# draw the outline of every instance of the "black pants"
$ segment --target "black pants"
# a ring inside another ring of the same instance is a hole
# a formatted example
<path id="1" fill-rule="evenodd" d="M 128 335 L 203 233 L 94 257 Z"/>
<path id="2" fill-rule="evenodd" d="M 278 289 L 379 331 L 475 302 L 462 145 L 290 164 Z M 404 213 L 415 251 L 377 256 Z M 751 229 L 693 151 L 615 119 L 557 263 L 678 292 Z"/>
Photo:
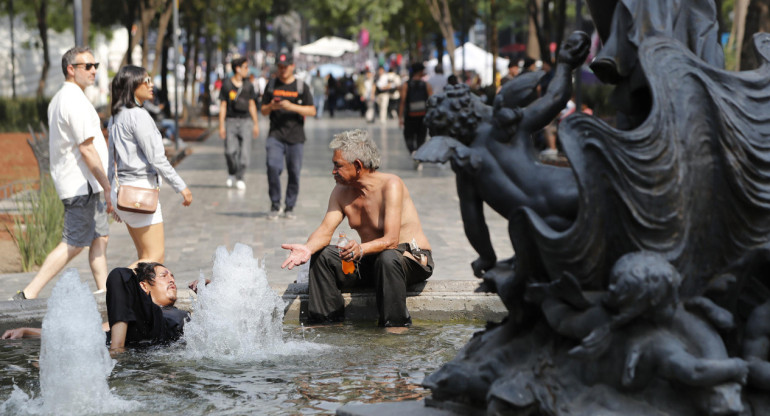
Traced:
<path id="1" fill-rule="evenodd" d="M 404 120 L 404 127 L 403 132 L 406 144 L 407 147 L 410 153 L 415 151 L 425 143 L 427 134 L 427 127 L 424 122 L 424 117 L 410 117 L 406 116 Z"/>
<path id="2" fill-rule="evenodd" d="M 337 247 L 330 245 L 312 256 L 309 277 L 309 286 L 308 323 L 322 323 L 339 322 L 344 320 L 344 301 L 340 290 L 344 288 L 363 287 L 374 287 L 376 291 L 376 299 L 379 316 L 378 325 L 388 327 L 411 326 L 411 318 L 406 306 L 406 290 L 407 286 L 424 281 L 431 276 L 434 265 L 430 251 L 423 251 L 428 257 L 428 264 L 425 266 L 404 256 L 404 251 L 409 249 L 408 244 L 402 244 L 396 249 L 386 250 L 380 253 L 365 256 L 358 264 L 355 272 L 349 276 L 343 274 Z"/>

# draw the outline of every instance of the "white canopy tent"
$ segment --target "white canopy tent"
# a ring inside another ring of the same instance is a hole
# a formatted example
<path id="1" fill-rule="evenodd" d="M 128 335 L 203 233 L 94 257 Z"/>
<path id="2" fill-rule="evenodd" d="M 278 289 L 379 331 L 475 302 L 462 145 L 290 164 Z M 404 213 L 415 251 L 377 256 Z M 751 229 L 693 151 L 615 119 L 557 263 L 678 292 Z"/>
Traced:
<path id="1" fill-rule="evenodd" d="M 469 42 L 455 50 L 455 70 L 459 72 L 463 67 L 463 51 L 465 51 L 465 69 L 474 71 L 481 77 L 482 85 L 488 85 L 493 82 L 492 75 L 492 65 L 493 55 L 490 53 Z M 498 57 L 496 61 L 497 72 L 502 75 L 506 75 L 509 59 Z M 444 73 L 448 76 L 451 72 L 451 61 L 448 55 L 444 54 L 442 62 Z M 427 62 L 426 66 L 429 72 L 433 72 L 436 65 L 439 64 L 435 58 Z"/>
<path id="2" fill-rule="evenodd" d="M 309 44 L 303 45 L 298 48 L 299 53 L 307 55 L 315 55 L 333 57 L 339 57 L 348 52 L 356 52 L 359 50 L 359 46 L 356 42 L 342 38 L 331 36 L 327 36 Z"/>

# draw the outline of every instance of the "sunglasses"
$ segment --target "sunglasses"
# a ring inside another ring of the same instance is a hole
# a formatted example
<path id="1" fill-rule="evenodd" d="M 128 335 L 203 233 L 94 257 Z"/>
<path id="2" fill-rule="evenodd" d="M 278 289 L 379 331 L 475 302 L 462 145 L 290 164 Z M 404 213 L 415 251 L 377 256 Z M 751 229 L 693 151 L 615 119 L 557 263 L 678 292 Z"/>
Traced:
<path id="1" fill-rule="evenodd" d="M 99 65 L 99 63 L 75 63 L 71 65 L 73 66 L 84 65 L 85 70 L 89 71 L 90 70 L 93 68 L 96 69 L 98 69 Z"/>
<path id="2" fill-rule="evenodd" d="M 148 86 L 153 84 L 151 77 L 147 76 L 141 81 L 145 84 L 148 85 Z"/>

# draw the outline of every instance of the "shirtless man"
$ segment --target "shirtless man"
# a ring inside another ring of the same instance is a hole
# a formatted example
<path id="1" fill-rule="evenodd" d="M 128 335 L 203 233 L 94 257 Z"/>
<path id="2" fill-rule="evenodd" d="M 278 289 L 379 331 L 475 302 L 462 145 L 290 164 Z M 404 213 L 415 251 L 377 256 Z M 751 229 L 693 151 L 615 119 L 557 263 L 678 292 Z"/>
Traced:
<path id="1" fill-rule="evenodd" d="M 406 305 L 406 287 L 430 278 L 434 266 L 429 243 L 423 232 L 415 206 L 403 181 L 396 175 L 378 172 L 380 159 L 379 151 L 367 132 L 362 130 L 354 130 L 335 135 L 329 147 L 334 150 L 332 172 L 337 184 L 331 193 L 326 214 L 321 224 L 309 237 L 305 244 L 283 244 L 282 248 L 292 251 L 281 268 L 292 268 L 310 261 L 308 321 L 312 323 L 330 323 L 344 320 L 344 302 L 339 289 L 360 286 L 375 286 L 380 327 L 406 327 L 412 324 Z M 333 234 L 346 216 L 350 227 L 358 232 L 362 242 L 351 241 L 340 249 L 329 245 Z M 356 262 L 356 271 L 347 275 L 343 273 L 341 263 L 342 259 Z M 409 246 L 414 241 L 417 247 Z"/>

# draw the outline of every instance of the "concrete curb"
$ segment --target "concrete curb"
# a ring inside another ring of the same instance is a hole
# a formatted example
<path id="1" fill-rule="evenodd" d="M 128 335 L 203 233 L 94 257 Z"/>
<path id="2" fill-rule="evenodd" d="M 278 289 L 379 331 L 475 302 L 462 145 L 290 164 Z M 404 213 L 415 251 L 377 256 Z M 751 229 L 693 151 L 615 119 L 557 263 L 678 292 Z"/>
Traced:
<path id="1" fill-rule="evenodd" d="M 479 281 L 430 281 L 408 288 L 407 306 L 413 319 L 432 321 L 475 320 L 500 320 L 508 314 L 506 309 L 496 294 L 474 292 Z M 0 325 L 24 325 L 31 322 L 41 322 L 47 310 L 47 298 L 21 301 L 0 301 Z M 343 293 L 346 305 L 346 318 L 350 320 L 377 320 L 375 293 L 369 289 Z M 270 285 L 274 291 L 280 295 L 286 303 L 284 320 L 296 321 L 303 317 L 307 308 L 307 284 L 296 284 L 282 285 Z M 180 309 L 191 310 L 194 293 L 187 288 L 179 290 L 177 305 Z M 95 296 L 99 312 L 106 315 L 105 295 L 102 293 Z"/>

